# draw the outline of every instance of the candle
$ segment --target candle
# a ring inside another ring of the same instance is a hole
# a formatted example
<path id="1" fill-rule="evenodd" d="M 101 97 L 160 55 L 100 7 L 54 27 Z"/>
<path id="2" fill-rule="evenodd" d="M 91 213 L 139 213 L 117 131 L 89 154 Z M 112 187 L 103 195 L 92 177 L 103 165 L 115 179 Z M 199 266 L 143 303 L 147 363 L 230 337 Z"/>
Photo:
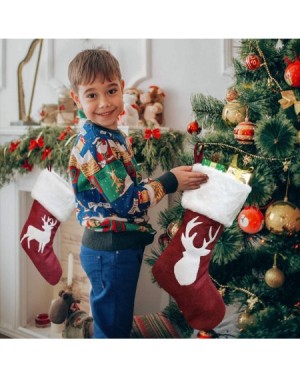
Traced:
<path id="1" fill-rule="evenodd" d="M 73 274 L 73 257 L 72 253 L 69 253 L 68 258 L 68 267 L 67 282 L 67 286 L 70 287 L 72 286 Z"/>

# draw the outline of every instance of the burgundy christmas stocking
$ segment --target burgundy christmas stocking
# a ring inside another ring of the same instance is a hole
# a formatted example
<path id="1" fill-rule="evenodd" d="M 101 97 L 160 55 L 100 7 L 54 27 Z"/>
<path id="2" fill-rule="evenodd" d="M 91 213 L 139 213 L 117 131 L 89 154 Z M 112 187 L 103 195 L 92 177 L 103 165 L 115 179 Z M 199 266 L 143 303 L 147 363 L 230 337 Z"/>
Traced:
<path id="1" fill-rule="evenodd" d="M 153 266 L 152 273 L 159 285 L 173 297 L 189 325 L 195 329 L 202 330 L 210 330 L 217 326 L 222 320 L 225 314 L 225 306 L 222 298 L 209 276 L 209 266 L 212 252 L 224 228 L 231 226 L 251 190 L 250 186 L 242 183 L 230 175 L 211 167 L 195 164 L 192 171 L 199 171 L 209 175 L 209 180 L 198 189 L 184 192 L 181 201 L 182 206 L 186 209 L 181 226 L 165 250 Z"/>
<path id="2" fill-rule="evenodd" d="M 66 221 L 75 207 L 74 196 L 71 186 L 62 178 L 54 172 L 46 169 L 40 173 L 32 191 L 31 195 L 34 200 L 27 220 L 21 232 L 20 241 L 22 247 L 45 280 L 52 285 L 57 284 L 61 278 L 62 270 L 60 263 L 53 249 L 53 240 L 60 223 Z"/>

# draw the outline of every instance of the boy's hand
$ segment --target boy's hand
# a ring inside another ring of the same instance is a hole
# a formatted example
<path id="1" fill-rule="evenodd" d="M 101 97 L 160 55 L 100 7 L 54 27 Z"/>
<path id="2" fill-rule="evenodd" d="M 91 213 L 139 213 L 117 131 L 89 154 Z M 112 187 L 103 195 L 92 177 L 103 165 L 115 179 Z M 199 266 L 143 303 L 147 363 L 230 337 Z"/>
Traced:
<path id="1" fill-rule="evenodd" d="M 177 191 L 181 191 L 188 190 L 197 189 L 201 186 L 199 185 L 206 183 L 208 179 L 208 175 L 198 172 L 192 172 L 192 166 L 181 166 L 171 169 L 171 171 L 176 177 L 178 182 L 178 186 Z"/>

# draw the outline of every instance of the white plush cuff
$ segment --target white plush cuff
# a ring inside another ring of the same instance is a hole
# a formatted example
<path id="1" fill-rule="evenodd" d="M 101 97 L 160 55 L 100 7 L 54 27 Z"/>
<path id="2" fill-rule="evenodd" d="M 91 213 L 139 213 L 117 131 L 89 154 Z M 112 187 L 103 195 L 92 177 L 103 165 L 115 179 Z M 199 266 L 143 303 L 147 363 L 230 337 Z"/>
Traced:
<path id="1" fill-rule="evenodd" d="M 231 226 L 242 207 L 247 197 L 251 190 L 251 187 L 247 184 L 242 183 L 230 175 L 211 167 L 205 166 L 201 164 L 194 164 L 193 171 L 201 172 L 207 174 L 209 178 L 207 183 L 201 185 L 199 189 L 185 191 L 182 196 L 181 204 L 185 208 L 204 215 L 222 224 L 226 227 Z"/>
<path id="2" fill-rule="evenodd" d="M 71 214 L 75 207 L 75 199 L 73 191 L 71 185 L 60 176 L 52 170 L 45 169 L 41 171 L 31 193 L 32 198 L 38 201 L 41 205 L 61 222 L 63 222 L 67 220 Z"/>

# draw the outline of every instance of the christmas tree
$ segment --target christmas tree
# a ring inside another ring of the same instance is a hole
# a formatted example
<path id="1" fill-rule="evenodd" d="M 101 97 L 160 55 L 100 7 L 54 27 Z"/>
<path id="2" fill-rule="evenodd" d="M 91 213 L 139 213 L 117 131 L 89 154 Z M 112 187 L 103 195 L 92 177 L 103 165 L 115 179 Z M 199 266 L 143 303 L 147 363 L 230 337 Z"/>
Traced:
<path id="1" fill-rule="evenodd" d="M 300 336 L 300 133 L 300 40 L 246 39 L 240 41 L 238 56 L 233 59 L 233 84 L 228 90 L 223 101 L 203 94 L 191 94 L 191 104 L 195 119 L 188 127 L 189 149 L 181 155 L 181 163 L 186 164 L 195 164 L 195 151 L 201 151 L 201 165 L 218 170 L 245 185 L 250 186 L 251 190 L 231 225 L 225 226 L 218 238 L 211 231 L 205 235 L 203 245 L 207 246 L 215 238 L 204 290 L 199 291 L 199 299 L 207 288 L 210 279 L 226 305 L 235 304 L 238 313 L 237 324 L 239 338 L 296 338 Z M 147 261 L 155 273 L 153 281 L 163 287 L 156 279 L 156 267 L 175 237 L 178 250 L 180 243 L 185 243 L 183 256 L 192 247 L 197 254 L 195 246 L 188 245 L 186 240 L 196 220 L 201 220 L 190 239 L 197 239 L 203 219 L 196 217 L 187 224 L 185 234 L 178 236 L 186 211 L 180 196 L 173 206 L 160 214 L 159 223 L 165 231 L 159 238 L 159 250 L 153 250 Z M 179 314 L 183 314 L 191 329 L 195 327 L 190 315 L 190 309 L 185 313 L 188 300 L 193 301 L 205 311 L 206 304 L 195 297 L 181 301 L 184 291 L 179 294 L 179 299 L 171 300 L 173 312 L 175 307 Z M 222 319 L 223 311 L 218 303 L 219 312 Z M 189 282 L 185 282 L 184 289 L 188 290 Z M 224 198 L 229 195 L 224 190 Z M 198 251 L 208 251 L 202 247 Z M 221 201 L 220 196 L 215 202 Z"/>

